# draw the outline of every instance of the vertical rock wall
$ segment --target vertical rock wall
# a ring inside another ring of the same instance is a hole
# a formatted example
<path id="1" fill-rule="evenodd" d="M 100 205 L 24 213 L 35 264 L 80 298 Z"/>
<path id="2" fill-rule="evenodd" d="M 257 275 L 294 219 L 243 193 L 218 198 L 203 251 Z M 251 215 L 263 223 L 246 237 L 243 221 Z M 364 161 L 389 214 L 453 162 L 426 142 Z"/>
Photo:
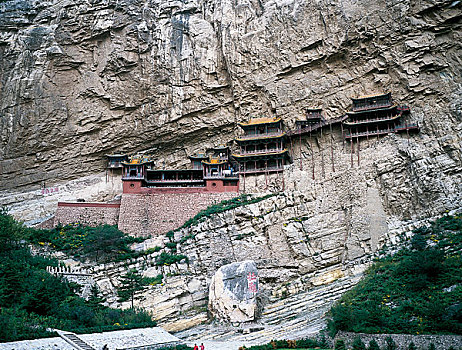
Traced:
<path id="1" fill-rule="evenodd" d="M 186 155 L 217 143 L 231 140 L 235 131 L 235 123 L 252 116 L 278 114 L 291 126 L 307 106 L 323 106 L 328 118 L 339 116 L 347 110 L 353 95 L 390 90 L 398 103 L 407 102 L 412 108 L 412 120 L 421 123 L 423 137 L 416 148 L 437 148 L 430 156 L 440 158 L 443 152 L 448 161 L 460 160 L 460 51 L 460 3 L 451 1 L 357 1 L 309 2 L 300 0 L 282 1 L 186 1 L 182 2 L 129 0 L 63 1 L 11 0 L 0 3 L 0 144 L 1 189 L 30 187 L 45 181 L 56 182 L 94 173 L 104 168 L 104 153 L 148 150 L 158 158 L 158 166 L 180 166 L 186 163 Z M 442 173 L 429 165 L 433 172 Z"/>

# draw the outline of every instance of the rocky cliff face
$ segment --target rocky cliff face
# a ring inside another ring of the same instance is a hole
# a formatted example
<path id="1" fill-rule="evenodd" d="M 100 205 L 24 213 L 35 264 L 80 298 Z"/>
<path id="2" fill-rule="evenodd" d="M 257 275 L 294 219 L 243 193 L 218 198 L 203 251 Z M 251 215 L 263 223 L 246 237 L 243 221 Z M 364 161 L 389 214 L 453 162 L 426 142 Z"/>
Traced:
<path id="1" fill-rule="evenodd" d="M 252 116 L 279 114 L 290 128 L 306 107 L 323 107 L 329 119 L 347 111 L 352 96 L 387 90 L 392 92 L 396 101 L 411 106 L 409 121 L 419 122 L 420 134 L 412 136 L 391 135 L 362 141 L 352 156 L 349 145 L 342 142 L 339 129 L 294 141 L 292 152 L 294 161 L 284 173 L 285 193 L 253 205 L 221 214 L 177 234 L 176 240 L 192 234 L 195 238 L 178 248 L 191 259 L 190 265 L 164 267 L 165 285 L 151 287 L 139 304 L 150 309 L 175 331 L 208 319 L 201 308 L 206 305 L 209 279 L 220 266 L 237 261 L 255 260 L 259 271 L 262 308 L 260 318 L 266 333 L 255 333 L 255 337 L 274 338 L 307 333 L 322 328 L 322 316 L 332 301 L 357 281 L 373 253 L 384 243 L 396 243 L 397 232 L 408 232 L 422 219 L 461 207 L 462 181 L 461 167 L 462 132 L 461 45 L 461 1 L 353 1 L 251 0 L 235 2 L 230 0 L 172 1 L 147 0 L 37 1 L 5 1 L 0 4 L 0 92 L 0 153 L 1 191 L 34 191 L 44 180 L 49 185 L 100 172 L 104 166 L 104 153 L 148 151 L 158 158 L 158 165 L 181 166 L 188 153 L 231 140 L 237 131 L 234 123 Z M 95 278 L 108 296 L 112 295 L 123 265 L 110 270 L 100 267 Z M 280 189 L 282 178 L 248 177 L 246 190 L 255 192 Z M 19 217 L 26 199 L 47 201 L 38 194 L 9 196 L 7 203 L 15 206 Z M 152 275 L 162 272 L 139 261 L 139 268 Z M 102 196 L 101 191 L 88 191 L 88 196 Z M 103 187 L 101 178 L 91 188 Z"/>
<path id="2" fill-rule="evenodd" d="M 0 3 L 0 82 L 1 189 L 38 186 L 44 181 L 55 183 L 98 172 L 104 168 L 104 153 L 148 150 L 158 158 L 158 164 L 179 165 L 187 153 L 232 139 L 236 122 L 252 116 L 278 113 L 290 126 L 306 106 L 324 106 L 328 117 L 338 116 L 347 109 L 351 96 L 390 89 L 397 101 L 411 104 L 414 120 L 421 121 L 423 134 L 449 154 L 460 148 L 457 130 L 461 118 L 460 79 L 460 1 L 315 1 L 208 1 L 106 0 L 62 1 L 15 0 Z"/>

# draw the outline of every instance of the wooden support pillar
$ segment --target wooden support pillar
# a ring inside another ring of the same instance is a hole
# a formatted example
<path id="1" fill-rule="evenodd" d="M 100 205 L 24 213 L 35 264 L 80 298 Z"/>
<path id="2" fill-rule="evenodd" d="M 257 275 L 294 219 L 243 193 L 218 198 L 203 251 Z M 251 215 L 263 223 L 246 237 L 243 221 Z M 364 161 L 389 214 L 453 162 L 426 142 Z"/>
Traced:
<path id="1" fill-rule="evenodd" d="M 353 138 L 351 134 L 350 137 L 351 135 L 350 140 L 351 150 L 350 154 L 351 158 L 351 168 L 353 168 L 353 155 L 354 151 Z"/>
<path id="2" fill-rule="evenodd" d="M 345 138 L 343 126 L 343 122 L 340 123 L 341 127 L 342 141 L 342 147 L 344 150 L 345 144 Z"/>
<path id="3" fill-rule="evenodd" d="M 332 172 L 335 172 L 334 160 L 333 143 L 333 137 L 332 126 L 332 122 L 330 125 L 330 142 L 331 154 L 332 168 Z"/>
<path id="4" fill-rule="evenodd" d="M 267 178 L 268 174 L 267 163 L 267 159 L 265 159 L 265 190 L 269 189 L 268 188 L 268 180 Z"/>
<path id="5" fill-rule="evenodd" d="M 282 190 L 285 191 L 285 181 L 284 176 L 284 172 L 282 169 L 281 173 L 282 177 Z"/>
<path id="6" fill-rule="evenodd" d="M 244 166 L 243 179 L 243 190 L 245 194 L 245 186 L 246 182 L 245 184 L 246 178 L 246 162 L 244 162 Z"/>
<path id="7" fill-rule="evenodd" d="M 302 167 L 302 142 L 301 133 L 299 134 L 300 148 L 300 168 L 301 172 L 303 170 Z"/>
<path id="8" fill-rule="evenodd" d="M 377 140 L 379 140 L 379 127 L 377 123 Z"/>
<path id="9" fill-rule="evenodd" d="M 324 156 L 323 149 L 321 145 L 322 145 L 322 139 L 323 135 L 322 130 L 322 126 L 321 128 L 320 133 L 321 139 L 319 140 L 318 138 L 318 143 L 321 155 L 321 170 L 322 176 L 324 179 L 325 175 L 324 158 Z"/>
<path id="10" fill-rule="evenodd" d="M 360 144 L 359 135 L 357 138 L 357 145 L 358 149 L 357 151 L 357 155 L 358 167 L 360 164 Z"/>
<path id="11" fill-rule="evenodd" d="M 310 132 L 310 144 L 311 152 L 312 168 L 312 178 L 314 181 L 315 177 L 315 170 L 314 155 L 314 151 L 312 141 L 311 130 Z"/>

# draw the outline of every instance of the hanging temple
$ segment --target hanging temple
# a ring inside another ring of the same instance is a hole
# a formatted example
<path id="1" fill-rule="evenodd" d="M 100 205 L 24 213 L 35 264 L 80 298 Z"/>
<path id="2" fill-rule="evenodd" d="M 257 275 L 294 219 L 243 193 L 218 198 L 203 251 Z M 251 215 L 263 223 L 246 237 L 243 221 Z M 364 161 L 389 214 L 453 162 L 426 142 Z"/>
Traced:
<path id="1" fill-rule="evenodd" d="M 241 136 L 234 138 L 236 152 L 231 152 L 229 145 L 220 145 L 206 152 L 190 155 L 191 165 L 188 169 L 158 169 L 152 157 L 145 155 L 130 156 L 122 154 L 107 155 L 107 169 L 111 172 L 122 172 L 123 193 L 132 194 L 165 193 L 230 192 L 239 192 L 241 180 L 244 193 L 246 177 L 258 174 L 282 174 L 286 165 L 292 162 L 290 146 L 304 135 L 315 134 L 335 125 L 340 125 L 343 141 L 351 144 L 351 166 L 353 166 L 354 140 L 357 142 L 359 163 L 359 139 L 377 137 L 392 133 L 419 132 L 418 124 L 405 122 L 405 117 L 410 111 L 409 106 L 400 106 L 392 102 L 391 93 L 385 93 L 353 98 L 351 110 L 341 117 L 325 120 L 322 109 L 305 109 L 305 120 L 296 120 L 294 130 L 285 130 L 283 120 L 278 117 L 255 118 L 238 124 L 242 130 Z"/>

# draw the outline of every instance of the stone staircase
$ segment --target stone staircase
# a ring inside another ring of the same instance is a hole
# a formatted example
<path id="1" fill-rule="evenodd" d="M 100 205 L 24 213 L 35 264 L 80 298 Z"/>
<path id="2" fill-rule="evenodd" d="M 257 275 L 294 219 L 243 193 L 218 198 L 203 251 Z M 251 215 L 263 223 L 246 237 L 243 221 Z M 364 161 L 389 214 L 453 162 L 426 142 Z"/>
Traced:
<path id="1" fill-rule="evenodd" d="M 70 332 L 65 332 L 56 330 L 59 336 L 68 343 L 76 349 L 79 350 L 96 350 L 96 349 L 85 342 L 74 333 Z"/>

